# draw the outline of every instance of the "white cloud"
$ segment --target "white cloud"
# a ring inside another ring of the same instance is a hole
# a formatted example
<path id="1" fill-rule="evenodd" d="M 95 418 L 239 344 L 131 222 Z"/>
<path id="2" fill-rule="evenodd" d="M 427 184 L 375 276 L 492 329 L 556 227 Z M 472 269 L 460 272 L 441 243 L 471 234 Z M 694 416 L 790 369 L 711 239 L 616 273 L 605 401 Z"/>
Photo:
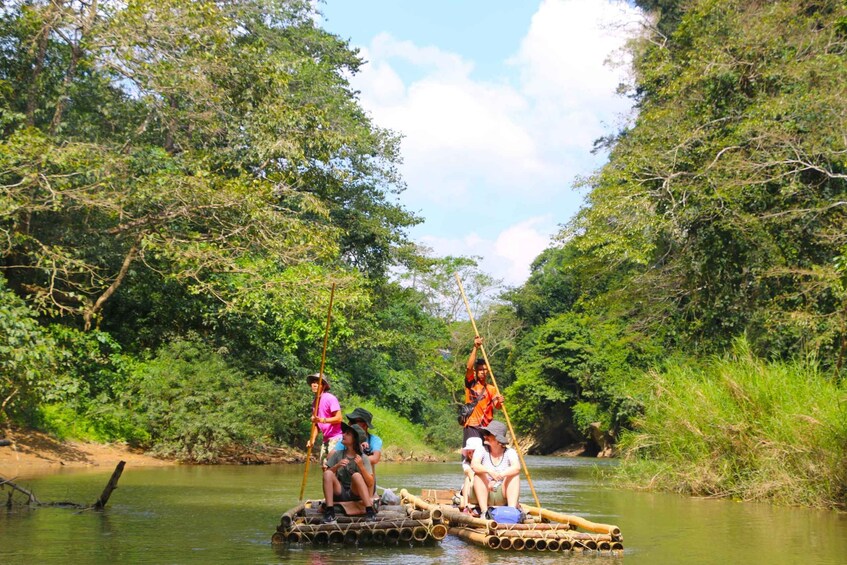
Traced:
<path id="1" fill-rule="evenodd" d="M 382 33 L 363 49 L 363 57 L 370 62 L 352 81 L 377 124 L 404 134 L 402 171 L 408 186 L 402 202 L 429 220 L 415 231 L 440 254 L 475 254 L 497 258 L 497 262 L 485 260 L 485 270 L 518 285 L 528 276 L 528 264 L 546 245 L 554 229 L 540 230 L 538 217 L 549 213 L 546 224 L 564 223 L 578 207 L 581 196 L 569 188 L 574 176 L 589 174 L 597 162 L 589 153 L 594 140 L 610 131 L 618 116 L 629 110 L 629 101 L 614 94 L 627 66 L 612 68 L 605 62 L 623 47 L 628 31 L 625 24 L 638 21 L 640 13 L 623 2 L 596 0 L 543 0 L 514 56 L 503 62 L 503 77 L 475 78 L 473 61 L 432 46 L 422 46 Z M 485 227 L 467 222 L 467 211 L 480 205 L 503 208 Z M 485 230 L 474 242 L 467 233 L 474 229 Z M 429 232 L 427 226 L 449 231 Z"/>
<path id="2" fill-rule="evenodd" d="M 477 256 L 481 258 L 480 263 L 482 270 L 503 281 L 504 285 L 515 286 L 522 284 L 529 275 L 531 262 L 550 245 L 550 239 L 555 227 L 551 216 L 547 215 L 527 219 L 506 228 L 494 239 L 486 239 L 473 232 L 458 238 L 447 238 L 435 236 L 426 236 L 422 238 L 424 245 L 432 249 L 437 256 Z"/>

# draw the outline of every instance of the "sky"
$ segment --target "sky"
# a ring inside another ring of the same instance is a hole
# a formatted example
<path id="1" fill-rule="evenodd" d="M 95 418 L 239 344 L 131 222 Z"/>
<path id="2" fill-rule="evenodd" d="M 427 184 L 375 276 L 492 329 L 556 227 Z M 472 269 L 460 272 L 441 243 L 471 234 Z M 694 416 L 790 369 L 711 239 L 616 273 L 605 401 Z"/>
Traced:
<path id="1" fill-rule="evenodd" d="M 425 219 L 409 231 L 410 238 L 441 256 L 480 256 L 480 268 L 512 287 L 526 282 L 533 259 L 551 243 L 551 238 L 581 207 L 585 191 L 574 188 L 575 179 L 589 175 L 603 164 L 607 155 L 591 155 L 594 139 L 616 132 L 631 116 L 631 100 L 616 93 L 618 85 L 629 80 L 629 61 L 621 48 L 639 27 L 640 13 L 621 0 L 325 0 L 319 4 L 321 27 L 351 42 L 367 62 L 351 82 L 376 125 L 402 134 L 402 172 L 407 188 L 398 198 L 403 206 Z"/>

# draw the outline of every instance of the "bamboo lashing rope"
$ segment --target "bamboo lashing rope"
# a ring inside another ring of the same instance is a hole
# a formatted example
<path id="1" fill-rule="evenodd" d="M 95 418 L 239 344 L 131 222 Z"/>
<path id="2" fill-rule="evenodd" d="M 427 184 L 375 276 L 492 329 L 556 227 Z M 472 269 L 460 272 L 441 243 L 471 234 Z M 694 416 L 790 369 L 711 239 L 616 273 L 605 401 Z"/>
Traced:
<path id="1" fill-rule="evenodd" d="M 518 443 L 504 401 L 500 408 L 505 418 L 508 428 L 515 445 L 514 446 L 524 470 L 530 489 L 537 506 L 540 508 L 541 504 L 534 487 L 529 470 L 525 462 L 522 452 Z M 480 336 L 476 324 L 460 278 L 458 273 L 454 273 L 457 282 L 473 328 L 475 336 Z M 484 346 L 480 344 L 480 349 L 484 359 L 488 373 L 495 388 L 497 395 L 501 395 L 499 388 L 489 362 Z"/>

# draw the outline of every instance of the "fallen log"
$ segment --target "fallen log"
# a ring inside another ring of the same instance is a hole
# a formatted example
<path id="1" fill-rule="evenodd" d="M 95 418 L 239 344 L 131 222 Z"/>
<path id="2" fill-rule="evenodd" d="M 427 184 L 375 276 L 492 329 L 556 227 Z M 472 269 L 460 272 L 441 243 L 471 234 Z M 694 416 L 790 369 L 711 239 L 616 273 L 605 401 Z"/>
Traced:
<path id="1" fill-rule="evenodd" d="M 120 461 L 117 465 L 109 481 L 103 491 L 101 495 L 91 508 L 97 510 L 102 510 L 107 503 L 113 491 L 117 488 L 117 484 L 125 466 L 125 461 Z"/>
<path id="2" fill-rule="evenodd" d="M 87 505 L 64 501 L 58 502 L 43 502 L 37 499 L 34 493 L 14 483 L 11 479 L 6 479 L 0 476 L 0 491 L 6 486 L 27 496 L 27 501 L 25 504 L 29 506 L 56 507 L 70 508 L 84 510 L 102 510 L 107 503 L 113 491 L 117 488 L 117 484 L 126 463 L 124 461 L 120 461 L 113 472 L 109 481 L 98 499 L 92 505 Z M 12 502 L 12 491 L 10 493 L 6 504 L 7 508 L 11 508 Z"/>

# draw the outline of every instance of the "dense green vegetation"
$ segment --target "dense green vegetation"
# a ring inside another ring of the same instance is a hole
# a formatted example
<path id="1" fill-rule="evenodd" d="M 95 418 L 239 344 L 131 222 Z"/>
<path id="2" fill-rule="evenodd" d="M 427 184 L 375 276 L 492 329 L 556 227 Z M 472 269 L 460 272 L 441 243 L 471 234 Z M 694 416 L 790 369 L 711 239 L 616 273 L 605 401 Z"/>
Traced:
<path id="1" fill-rule="evenodd" d="M 469 259 L 433 258 L 407 241 L 406 229 L 420 220 L 395 202 L 404 185 L 397 173 L 399 136 L 374 125 L 360 107 L 347 79 L 363 62 L 345 42 L 315 26 L 312 3 L 299 0 L 230 2 L 141 0 L 118 4 L 21 0 L 5 4 L 0 17 L 0 319 L 4 337 L 0 350 L 0 424 L 31 424 L 60 433 L 102 439 L 125 439 L 186 460 L 208 461 L 230 445 L 305 444 L 311 394 L 303 378 L 319 367 L 331 285 L 337 284 L 326 367 L 339 398 L 359 393 L 420 426 L 420 438 L 439 450 L 459 443 L 451 398 L 462 382 L 452 351 L 455 313 L 442 308 L 447 273 L 461 267 L 472 291 L 489 283 Z M 402 284 L 388 276 L 390 268 L 404 266 L 415 280 Z"/>
<path id="2" fill-rule="evenodd" d="M 847 208 L 847 136 L 847 4 L 841 0 L 783 0 L 764 2 L 734 0 L 636 1 L 651 14 L 651 26 L 629 45 L 634 63 L 633 83 L 624 88 L 636 103 L 637 115 L 624 130 L 597 143 L 609 152 L 609 163 L 585 182 L 587 205 L 560 233 L 560 244 L 537 258 L 529 282 L 507 295 L 524 327 L 508 365 L 514 378 L 509 397 L 523 401 L 514 414 L 523 431 L 535 431 L 541 445 L 553 448 L 557 429 L 570 429 L 572 438 L 581 437 L 592 420 L 615 435 L 634 429 L 624 448 L 626 473 L 654 486 L 699 494 L 774 499 L 830 506 L 847 504 L 845 422 L 847 394 L 843 369 L 847 332 Z M 714 362 L 701 360 L 726 354 L 740 338 L 745 343 L 744 354 Z M 780 474 L 768 457 L 785 464 Z"/>
<path id="3" fill-rule="evenodd" d="M 847 505 L 847 382 L 844 377 L 847 331 L 847 5 L 843 0 L 637 0 L 649 17 L 644 32 L 630 43 L 633 83 L 621 86 L 638 110 L 624 129 L 597 142 L 609 162 L 581 184 L 586 204 L 534 263 L 529 280 L 493 304 L 476 301 L 497 285 L 468 258 L 433 257 L 407 240 L 406 230 L 420 220 L 395 202 L 402 190 L 398 135 L 371 124 L 346 80 L 363 62 L 345 42 L 315 26 L 311 3 L 301 0 L 204 1 L 136 0 L 121 5 L 19 0 L 0 13 L 0 416 L 0 423 L 19 422 L 68 435 L 125 440 L 186 460 L 211 461 L 233 446 L 304 445 L 311 394 L 303 381 L 320 363 L 330 286 L 337 285 L 326 369 L 343 404 L 372 407 L 385 440 L 422 455 L 459 445 L 454 409 L 471 335 L 452 274 L 459 271 L 479 315 L 478 325 L 515 426 L 542 453 L 601 434 L 622 439 L 626 480 L 681 492 L 827 506 Z"/>

